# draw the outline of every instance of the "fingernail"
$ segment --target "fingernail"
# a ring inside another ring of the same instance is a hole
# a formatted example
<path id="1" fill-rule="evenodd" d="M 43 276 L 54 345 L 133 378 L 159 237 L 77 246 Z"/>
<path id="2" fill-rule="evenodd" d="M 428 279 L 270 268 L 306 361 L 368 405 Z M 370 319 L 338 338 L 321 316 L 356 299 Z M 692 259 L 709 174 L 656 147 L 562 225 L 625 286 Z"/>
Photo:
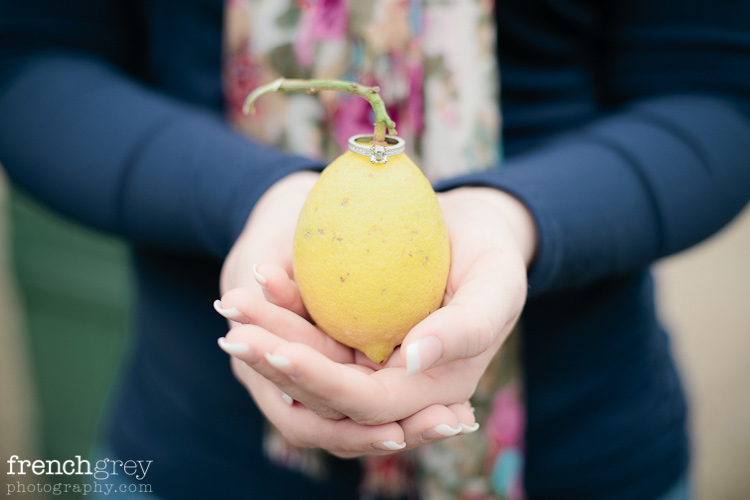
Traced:
<path id="1" fill-rule="evenodd" d="M 396 451 L 404 449 L 406 446 L 406 442 L 398 443 L 389 440 L 389 441 L 376 442 L 371 445 L 374 448 L 386 451 Z"/>
<path id="2" fill-rule="evenodd" d="M 470 409 L 471 412 L 473 413 L 477 412 L 476 411 L 475 407 L 471 406 Z"/>
<path id="3" fill-rule="evenodd" d="M 297 367 L 295 367 L 287 357 L 280 355 L 275 355 L 268 352 L 264 356 L 269 364 L 293 380 L 297 380 L 300 376 L 300 372 Z"/>
<path id="4" fill-rule="evenodd" d="M 480 428 L 480 423 L 476 422 L 471 426 L 469 426 L 465 424 L 461 423 L 458 424 L 460 429 L 460 433 L 463 435 L 464 434 L 468 434 L 472 433 L 476 431 Z"/>
<path id="5" fill-rule="evenodd" d="M 213 304 L 214 309 L 221 315 L 227 319 L 238 322 L 247 322 L 248 320 L 238 309 L 234 308 L 228 308 L 226 309 L 221 307 L 221 301 L 217 299 Z"/>
<path id="6" fill-rule="evenodd" d="M 408 345 L 406 349 L 406 375 L 409 376 L 416 374 L 429 368 L 440 359 L 443 353 L 443 348 L 441 340 L 438 337 L 430 336 Z"/>
<path id="7" fill-rule="evenodd" d="M 267 279 L 257 271 L 257 267 L 258 265 L 259 264 L 255 263 L 252 268 L 253 270 L 253 274 L 257 282 L 264 288 L 266 287 L 267 283 Z"/>
<path id="8" fill-rule="evenodd" d="M 230 355 L 239 355 L 245 353 L 249 351 L 249 345 L 242 343 L 236 343 L 228 342 L 223 336 L 218 339 L 218 344 L 221 349 L 225 352 Z"/>
<path id="9" fill-rule="evenodd" d="M 446 424 L 442 424 L 426 431 L 422 435 L 423 440 L 429 440 L 438 439 L 442 438 L 455 436 L 461 432 L 461 427 L 453 428 Z"/>
<path id="10" fill-rule="evenodd" d="M 277 368 L 285 368 L 291 366 L 291 363 L 289 359 L 283 356 L 279 355 L 275 355 L 270 353 L 266 353 L 265 357 L 269 364 Z"/>
<path id="11" fill-rule="evenodd" d="M 282 398 L 289 406 L 293 405 L 294 401 L 289 395 L 282 391 Z"/>

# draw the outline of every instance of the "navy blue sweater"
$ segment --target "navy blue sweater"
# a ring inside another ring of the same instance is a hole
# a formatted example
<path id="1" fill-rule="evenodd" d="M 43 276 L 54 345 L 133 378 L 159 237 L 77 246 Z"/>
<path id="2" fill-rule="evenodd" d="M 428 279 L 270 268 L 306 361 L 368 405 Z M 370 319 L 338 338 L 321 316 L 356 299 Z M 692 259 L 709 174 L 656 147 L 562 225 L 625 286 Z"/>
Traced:
<path id="1" fill-rule="evenodd" d="M 529 277 L 530 296 L 524 316 L 523 352 L 528 403 L 526 484 L 530 499 L 575 499 L 642 500 L 656 497 L 683 473 L 688 463 L 685 401 L 669 350 L 668 338 L 658 323 L 648 265 L 656 259 L 688 247 L 717 231 L 747 203 L 750 189 L 750 3 L 743 0 L 716 2 L 693 0 L 497 0 L 507 168 L 446 181 L 437 188 L 484 184 L 511 191 L 529 206 L 539 227 L 540 247 Z M 263 458 L 259 444 L 264 419 L 232 374 L 214 339 L 225 332 L 225 322 L 212 311 L 221 262 L 262 192 L 289 172 L 321 165 L 257 145 L 235 134 L 223 123 L 220 75 L 222 0 L 108 0 L 1 0 L 0 5 L 0 158 L 14 183 L 54 209 L 92 227 L 119 234 L 133 243 L 137 281 L 135 342 L 109 428 L 109 445 L 123 458 L 155 460 L 148 477 L 157 493 L 166 498 L 355 498 L 358 475 L 356 461 L 334 461 L 329 480 L 317 483 L 274 466 Z"/>

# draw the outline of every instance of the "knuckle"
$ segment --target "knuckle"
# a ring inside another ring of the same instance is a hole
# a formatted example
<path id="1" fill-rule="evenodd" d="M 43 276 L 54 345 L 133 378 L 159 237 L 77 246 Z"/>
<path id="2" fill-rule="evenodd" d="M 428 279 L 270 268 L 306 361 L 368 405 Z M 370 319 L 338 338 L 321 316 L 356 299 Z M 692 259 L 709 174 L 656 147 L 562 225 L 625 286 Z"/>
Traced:
<path id="1" fill-rule="evenodd" d="M 315 413 L 322 418 L 333 420 L 341 420 L 347 417 L 338 410 L 333 409 L 329 407 L 321 407 L 319 408 L 309 408 Z"/>
<path id="2" fill-rule="evenodd" d="M 373 394 L 371 398 L 357 408 L 357 413 L 348 416 L 357 423 L 362 425 L 373 426 L 386 424 L 397 420 L 391 411 L 392 406 L 392 395 L 387 387 L 383 387 L 381 392 Z"/>
<path id="3" fill-rule="evenodd" d="M 471 345 L 470 348 L 474 354 L 481 353 L 490 348 L 495 338 L 495 328 L 491 321 L 487 318 L 476 319 L 474 325 Z"/>
<path id="4" fill-rule="evenodd" d="M 362 425 L 371 426 L 382 425 L 394 421 L 387 413 L 385 410 L 380 410 L 374 414 L 364 413 L 360 415 L 353 415 L 349 417 L 356 423 Z"/>

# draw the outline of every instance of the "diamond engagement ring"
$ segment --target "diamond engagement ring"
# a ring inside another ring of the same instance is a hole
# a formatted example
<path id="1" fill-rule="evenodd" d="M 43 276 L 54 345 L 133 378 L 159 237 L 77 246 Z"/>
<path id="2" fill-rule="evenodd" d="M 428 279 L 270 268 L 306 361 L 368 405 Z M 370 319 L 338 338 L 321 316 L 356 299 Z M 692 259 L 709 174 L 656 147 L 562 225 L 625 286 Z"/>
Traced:
<path id="1" fill-rule="evenodd" d="M 387 146 L 375 145 L 366 146 L 357 142 L 358 139 L 365 139 L 372 140 L 372 134 L 359 134 L 351 137 L 348 142 L 348 149 L 354 153 L 370 157 L 371 163 L 387 163 L 389 156 L 394 156 L 405 152 L 405 141 L 399 137 L 393 136 L 386 136 L 385 139 L 388 144 Z"/>

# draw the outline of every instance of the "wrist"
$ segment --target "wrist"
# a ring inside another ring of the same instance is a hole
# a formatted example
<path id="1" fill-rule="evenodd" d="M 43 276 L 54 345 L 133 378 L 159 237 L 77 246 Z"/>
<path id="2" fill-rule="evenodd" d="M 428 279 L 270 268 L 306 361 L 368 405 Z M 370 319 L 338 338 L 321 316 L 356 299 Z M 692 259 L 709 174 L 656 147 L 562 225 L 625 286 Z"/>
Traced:
<path id="1" fill-rule="evenodd" d="M 287 205 L 301 209 L 301 205 L 320 175 L 318 172 L 310 171 L 299 171 L 286 176 L 275 183 L 262 195 L 250 213 L 243 230 L 240 239 L 244 235 L 253 224 L 269 207 L 274 207 L 278 211 L 278 207 Z"/>
<path id="2" fill-rule="evenodd" d="M 286 176 L 274 183 L 259 200 L 259 205 L 264 199 L 276 196 L 281 193 L 299 193 L 301 192 L 308 193 L 320 176 L 319 172 L 307 170 L 302 170 Z"/>
<path id="3" fill-rule="evenodd" d="M 528 207 L 520 200 L 509 193 L 495 188 L 485 187 L 461 187 L 445 193 L 466 198 L 464 200 L 482 203 L 489 207 L 502 218 L 502 222 L 509 230 L 517 244 L 519 251 L 527 269 L 531 266 L 537 251 L 538 237 L 536 224 Z"/>

